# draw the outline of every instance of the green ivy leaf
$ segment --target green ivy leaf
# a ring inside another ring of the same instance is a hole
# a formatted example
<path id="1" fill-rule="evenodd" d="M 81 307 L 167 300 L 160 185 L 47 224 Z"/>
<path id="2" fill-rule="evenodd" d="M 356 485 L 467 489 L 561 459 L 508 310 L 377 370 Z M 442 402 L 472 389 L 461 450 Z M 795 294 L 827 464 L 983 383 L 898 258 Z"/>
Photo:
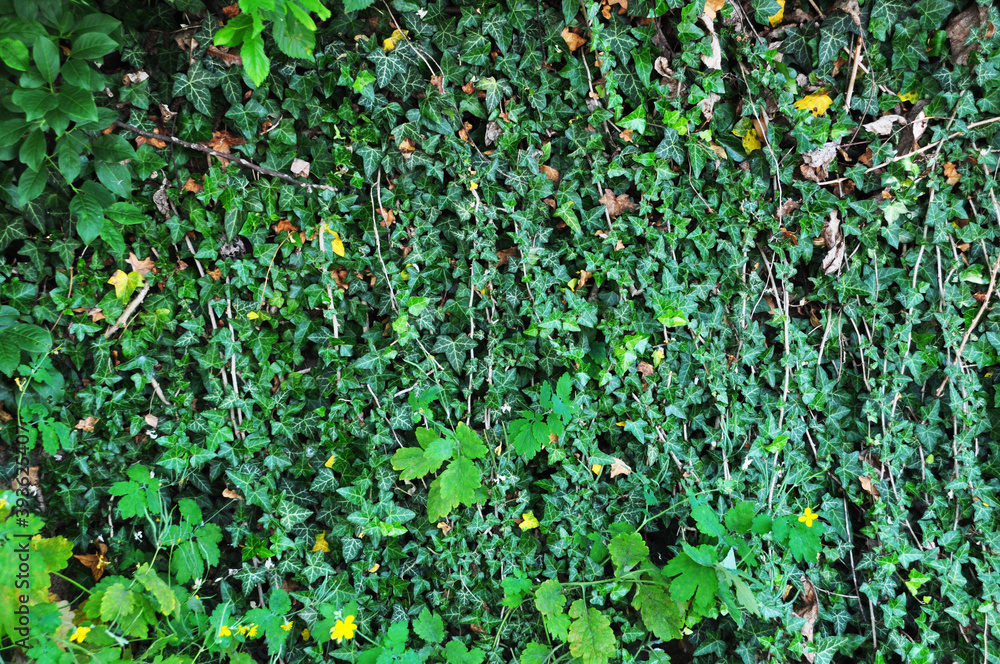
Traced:
<path id="1" fill-rule="evenodd" d="M 214 112 L 211 105 L 211 89 L 218 86 L 222 78 L 222 74 L 214 69 L 208 69 L 199 61 L 189 68 L 188 72 L 176 76 L 172 92 L 173 96 L 186 98 L 191 102 L 195 109 L 207 116 L 212 116 Z M 241 51 L 245 67 L 247 60 L 247 51 Z"/>
<path id="2" fill-rule="evenodd" d="M 442 335 L 437 338 L 435 345 L 432 350 L 435 353 L 443 353 L 446 357 L 448 361 L 457 373 L 461 372 L 465 359 L 465 353 L 476 347 L 476 342 L 471 339 L 465 334 L 458 334 L 453 336 Z"/>

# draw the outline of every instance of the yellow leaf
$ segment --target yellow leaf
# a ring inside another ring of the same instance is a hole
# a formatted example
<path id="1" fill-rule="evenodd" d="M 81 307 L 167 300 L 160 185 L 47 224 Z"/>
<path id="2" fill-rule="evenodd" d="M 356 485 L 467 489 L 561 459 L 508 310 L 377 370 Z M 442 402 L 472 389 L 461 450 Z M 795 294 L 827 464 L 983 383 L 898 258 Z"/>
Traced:
<path id="1" fill-rule="evenodd" d="M 388 38 L 383 41 L 383 48 L 385 52 L 391 51 L 395 48 L 395 44 L 394 39 Z"/>
<path id="2" fill-rule="evenodd" d="M 897 95 L 900 100 L 904 102 L 914 102 L 918 100 L 920 95 L 914 90 L 903 94 L 899 94 Z"/>
<path id="3" fill-rule="evenodd" d="M 376 562 L 372 567 L 368 569 L 369 574 L 370 573 L 375 573 L 380 569 L 380 565 Z"/>
<path id="4" fill-rule="evenodd" d="M 801 99 L 795 102 L 795 106 L 800 109 L 810 110 L 816 116 L 823 116 L 832 104 L 832 98 L 822 91 L 817 94 L 808 95 Z"/>
<path id="5" fill-rule="evenodd" d="M 121 300 L 127 299 L 137 287 L 143 284 L 142 276 L 136 271 L 127 274 L 121 270 L 117 270 L 107 283 L 115 286 L 116 297 Z"/>
<path id="6" fill-rule="evenodd" d="M 603 468 L 603 466 L 598 464 L 594 464 L 593 466 L 592 464 L 592 471 L 593 471 L 595 475 L 599 475 L 601 472 Z"/>
<path id="7" fill-rule="evenodd" d="M 539 527 L 539 520 L 533 515 L 533 511 L 531 511 L 522 514 L 522 521 L 518 526 L 524 531 Z"/>
<path id="8" fill-rule="evenodd" d="M 336 456 L 335 454 L 332 454 L 329 458 L 325 463 L 325 467 L 330 468 L 333 466 Z"/>
<path id="9" fill-rule="evenodd" d="M 253 311 L 247 314 L 247 318 L 250 320 L 256 320 L 260 318 L 259 314 L 257 312 Z"/>
<path id="10" fill-rule="evenodd" d="M 761 144 L 758 138 L 755 128 L 751 128 L 743 138 L 742 142 L 744 149 L 748 154 L 753 151 L 761 148 Z"/>
<path id="11" fill-rule="evenodd" d="M 337 255 L 341 257 L 345 257 L 345 247 L 342 240 L 337 232 L 332 232 L 333 238 L 332 243 L 331 243 L 333 252 Z"/>
<path id="12" fill-rule="evenodd" d="M 771 26 L 774 27 L 778 25 L 782 22 L 785 5 L 785 0 L 777 0 L 778 5 L 780 6 L 780 10 L 776 14 L 772 16 L 768 19 Z"/>
<path id="13" fill-rule="evenodd" d="M 325 530 L 316 535 L 315 539 L 315 543 L 311 550 L 314 552 L 329 552 L 330 550 L 329 544 L 325 538 Z"/>
<path id="14" fill-rule="evenodd" d="M 301 634 L 303 641 L 308 641 L 310 638 L 310 631 L 308 628 L 304 628 L 301 632 Z"/>
<path id="15" fill-rule="evenodd" d="M 383 48 L 385 52 L 387 52 L 394 49 L 399 42 L 405 41 L 406 37 L 405 36 L 409 34 L 409 31 L 396 29 L 391 35 L 391 36 L 383 41 Z"/>

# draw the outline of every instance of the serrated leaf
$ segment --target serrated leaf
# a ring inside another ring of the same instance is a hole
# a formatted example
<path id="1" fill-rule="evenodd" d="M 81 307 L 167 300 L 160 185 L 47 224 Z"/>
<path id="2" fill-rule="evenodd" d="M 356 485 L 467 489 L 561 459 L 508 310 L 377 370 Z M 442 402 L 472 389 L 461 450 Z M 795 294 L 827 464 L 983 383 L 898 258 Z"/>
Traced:
<path id="1" fill-rule="evenodd" d="M 570 616 L 573 620 L 569 629 L 568 639 L 570 647 L 570 652 L 573 656 L 582 660 L 583 664 L 606 664 L 616 653 L 616 640 L 610 626 L 610 620 L 596 608 L 586 606 L 583 600 L 576 600 L 570 607 Z"/>
<path id="2" fill-rule="evenodd" d="M 676 603 L 668 595 L 665 589 L 657 586 L 643 584 L 636 587 L 636 592 L 632 605 L 639 610 L 646 628 L 657 637 L 666 641 L 682 638 L 683 634 L 684 619 Z"/>
<path id="3" fill-rule="evenodd" d="M 127 616 L 132 611 L 134 594 L 126 588 L 123 583 L 116 583 L 106 589 L 101 599 L 100 610 L 100 615 L 103 620 L 110 622 L 122 617 Z"/>
<path id="4" fill-rule="evenodd" d="M 725 536 L 726 531 L 720 522 L 717 514 L 703 502 L 699 501 L 692 501 L 692 515 L 700 532 L 710 536 L 719 537 Z"/>
<path id="5" fill-rule="evenodd" d="M 437 521 L 447 516 L 451 510 L 462 504 L 471 505 L 476 501 L 476 490 L 481 487 L 481 472 L 471 460 L 461 456 L 450 462 L 448 466 L 430 485 L 427 505 L 429 521 Z"/>
<path id="6" fill-rule="evenodd" d="M 612 538 L 608 545 L 608 549 L 613 562 L 619 574 L 646 561 L 649 556 L 649 549 L 639 533 L 621 533 Z"/>
<path id="7" fill-rule="evenodd" d="M 749 501 L 743 501 L 729 509 L 726 514 L 725 519 L 726 526 L 729 530 L 738 534 L 744 534 L 748 532 L 752 526 L 754 520 L 755 510 L 753 503 Z"/>
<path id="8" fill-rule="evenodd" d="M 692 609 L 700 615 L 707 613 L 713 606 L 718 588 L 718 578 L 714 568 L 700 565 L 685 552 L 680 554 L 671 560 L 663 569 L 664 576 L 674 577 L 670 585 L 670 595 L 673 600 L 684 603 L 692 600 Z"/>
<path id="9" fill-rule="evenodd" d="M 548 579 L 540 584 L 535 593 L 534 604 L 537 610 L 547 619 L 562 613 L 567 599 L 562 592 L 562 585 L 558 580 L 552 579 Z"/>
<path id="10" fill-rule="evenodd" d="M 444 639 L 444 624 L 442 618 L 436 613 L 432 613 L 425 607 L 413 622 L 413 629 L 414 633 L 428 643 L 441 643 Z"/>

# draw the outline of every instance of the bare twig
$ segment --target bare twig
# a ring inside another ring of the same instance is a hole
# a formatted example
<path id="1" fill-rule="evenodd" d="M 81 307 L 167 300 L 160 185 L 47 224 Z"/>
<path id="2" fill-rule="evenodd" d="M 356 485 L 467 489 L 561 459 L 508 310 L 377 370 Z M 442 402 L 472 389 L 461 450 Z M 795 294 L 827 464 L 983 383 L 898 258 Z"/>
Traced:
<path id="1" fill-rule="evenodd" d="M 849 113 L 858 70 L 861 57 L 861 51 L 863 44 L 863 39 L 861 36 L 857 36 L 857 44 L 854 55 L 854 60 L 848 89 L 846 95 L 845 106 L 845 110 Z"/>
<path id="2" fill-rule="evenodd" d="M 104 335 L 106 339 L 110 339 L 112 335 L 125 325 L 129 318 L 139 306 L 149 292 L 152 282 L 147 279 L 145 285 L 135 298 L 134 297 L 121 315 L 111 327 L 107 329 Z"/>
<path id="3" fill-rule="evenodd" d="M 148 138 L 165 141 L 193 150 L 208 154 L 262 174 L 276 178 L 311 191 L 316 189 L 333 191 L 338 189 L 329 185 L 306 183 L 291 176 L 256 164 L 248 160 L 230 153 L 225 153 L 200 144 L 182 140 L 170 135 L 153 133 L 116 120 L 114 126 Z"/>
<path id="4" fill-rule="evenodd" d="M 375 235 L 377 252 L 383 271 L 390 294 L 392 309 L 398 313 L 398 307 L 390 277 L 389 277 L 382 253 L 375 208 L 374 200 L 372 197 L 373 217 L 373 231 Z M 379 208 L 383 209 L 381 198 L 381 171 L 379 171 L 376 186 L 378 192 Z"/>

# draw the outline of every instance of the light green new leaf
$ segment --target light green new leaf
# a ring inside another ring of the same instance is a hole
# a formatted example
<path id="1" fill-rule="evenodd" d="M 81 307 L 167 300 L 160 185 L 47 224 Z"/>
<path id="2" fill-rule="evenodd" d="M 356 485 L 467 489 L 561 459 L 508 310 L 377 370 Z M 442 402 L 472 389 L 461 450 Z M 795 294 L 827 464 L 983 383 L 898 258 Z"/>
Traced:
<path id="1" fill-rule="evenodd" d="M 270 61 L 264 51 L 264 45 L 262 37 L 259 35 L 251 35 L 246 37 L 240 52 L 246 72 L 255 85 L 259 87 L 266 79 L 269 73 L 270 67 Z"/>
<path id="2" fill-rule="evenodd" d="M 668 641 L 681 638 L 684 624 L 684 618 L 676 602 L 672 600 L 664 589 L 660 587 L 643 584 L 637 587 L 632 606 L 640 611 L 645 626 L 658 638 Z"/>
<path id="3" fill-rule="evenodd" d="M 441 643 L 444 639 L 445 634 L 443 621 L 440 615 L 431 612 L 425 607 L 413 622 L 413 629 L 414 633 L 428 643 Z"/>
<path id="4" fill-rule="evenodd" d="M 618 573 L 620 574 L 648 559 L 649 549 L 639 533 L 621 533 L 612 538 L 608 545 L 610 555 Z"/>

